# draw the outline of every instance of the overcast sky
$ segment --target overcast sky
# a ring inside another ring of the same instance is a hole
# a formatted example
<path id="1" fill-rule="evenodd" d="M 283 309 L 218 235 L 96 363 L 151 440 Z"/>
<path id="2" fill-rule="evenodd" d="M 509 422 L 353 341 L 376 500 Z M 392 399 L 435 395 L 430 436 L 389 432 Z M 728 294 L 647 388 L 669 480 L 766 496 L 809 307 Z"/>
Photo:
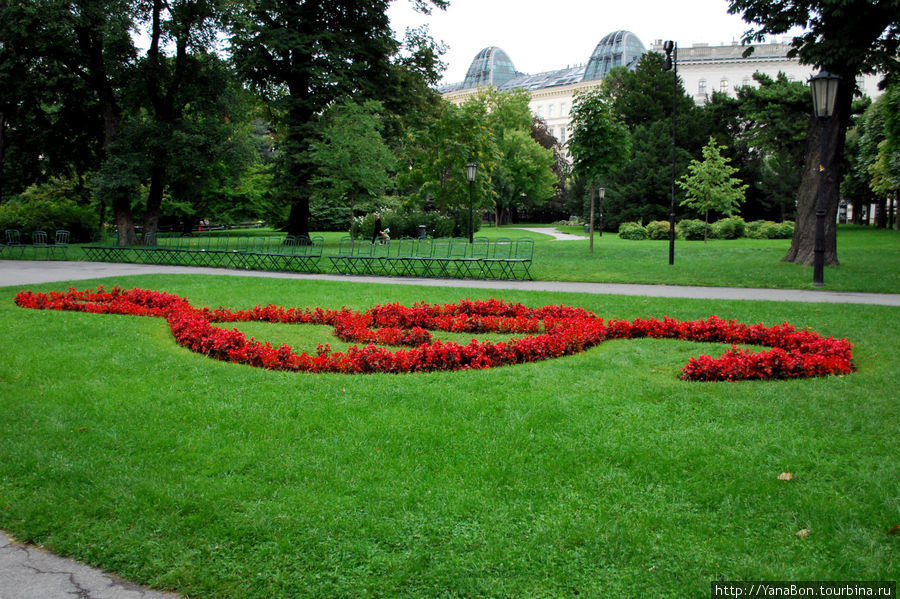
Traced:
<path id="1" fill-rule="evenodd" d="M 462 82 L 473 58 L 483 48 L 496 45 L 506 51 L 518 71 L 533 74 L 587 62 L 598 42 L 608 33 L 621 29 L 634 32 L 648 49 L 655 39 L 673 39 L 683 48 L 698 42 L 714 45 L 740 40 L 742 34 L 751 27 L 737 15 L 728 15 L 726 0 L 624 0 L 612 1 L 582 0 L 450 0 L 450 6 L 444 11 L 434 9 L 429 17 L 413 12 L 410 0 L 393 0 L 389 10 L 392 26 L 401 36 L 407 27 L 429 24 L 432 37 L 449 47 L 442 60 L 448 65 L 443 78 L 443 83 Z"/>

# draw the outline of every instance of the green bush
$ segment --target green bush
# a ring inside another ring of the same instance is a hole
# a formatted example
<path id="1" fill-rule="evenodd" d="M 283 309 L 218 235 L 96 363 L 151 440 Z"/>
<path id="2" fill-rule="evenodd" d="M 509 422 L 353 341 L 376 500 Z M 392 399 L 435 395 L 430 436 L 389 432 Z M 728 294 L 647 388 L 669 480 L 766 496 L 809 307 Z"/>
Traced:
<path id="1" fill-rule="evenodd" d="M 669 233 L 670 227 L 668 221 L 652 221 L 645 226 L 649 239 L 654 240 L 665 240 L 669 238 Z"/>
<path id="2" fill-rule="evenodd" d="M 710 237 L 717 239 L 737 239 L 744 236 L 746 224 L 743 218 L 739 217 L 728 217 L 717 221 L 710 226 Z"/>
<path id="3" fill-rule="evenodd" d="M 628 222 L 620 224 L 618 232 L 621 239 L 636 240 L 646 240 L 648 237 L 648 233 L 647 229 L 637 222 Z"/>
<path id="4" fill-rule="evenodd" d="M 794 229 L 794 222 L 790 221 L 786 221 L 776 225 L 776 229 L 775 234 L 773 238 L 778 239 L 790 239 L 793 237 Z"/>
<path id="5" fill-rule="evenodd" d="M 30 243 L 32 232 L 40 230 L 47 232 L 52 240 L 57 230 L 69 230 L 72 242 L 90 240 L 97 216 L 89 207 L 79 206 L 70 199 L 51 200 L 43 197 L 31 200 L 23 195 L 0 206 L 0 231 L 8 229 L 19 229 L 23 243 Z"/>
<path id="6" fill-rule="evenodd" d="M 775 238 L 779 225 L 771 221 L 758 220 L 746 223 L 745 236 L 752 239 L 770 239 Z"/>
<path id="7" fill-rule="evenodd" d="M 425 225 L 427 234 L 433 237 L 466 236 L 468 222 L 467 217 L 462 226 L 458 228 L 452 217 L 433 212 L 424 212 L 420 210 L 395 209 L 384 209 L 379 212 L 381 217 L 383 229 L 390 229 L 389 234 L 391 238 L 408 237 L 417 237 L 419 233 L 419 225 Z M 374 228 L 374 214 L 367 215 L 353 218 L 350 234 L 356 238 L 371 238 Z M 476 219 L 475 226 L 477 232 L 479 224 Z"/>
<path id="8" fill-rule="evenodd" d="M 684 219 L 677 223 L 676 228 L 684 239 L 689 240 L 703 240 L 704 238 L 706 227 L 706 223 L 703 221 L 695 219 Z"/>

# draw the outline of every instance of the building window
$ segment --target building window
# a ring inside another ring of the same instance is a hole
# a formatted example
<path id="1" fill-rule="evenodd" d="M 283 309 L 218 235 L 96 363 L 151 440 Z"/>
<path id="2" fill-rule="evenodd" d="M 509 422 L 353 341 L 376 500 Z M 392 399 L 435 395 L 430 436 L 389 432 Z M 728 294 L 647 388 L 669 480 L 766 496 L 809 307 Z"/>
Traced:
<path id="1" fill-rule="evenodd" d="M 704 97 L 707 93 L 707 83 L 706 79 L 700 79 L 698 83 L 698 94 Z"/>
<path id="2" fill-rule="evenodd" d="M 742 86 L 746 87 L 751 85 L 751 81 L 750 77 L 745 76 L 742 81 Z"/>
<path id="3" fill-rule="evenodd" d="M 548 107 L 548 118 L 554 118 L 554 113 L 555 105 L 551 103 Z"/>
<path id="4" fill-rule="evenodd" d="M 566 103 L 561 103 L 560 106 L 560 116 L 562 117 L 566 115 L 566 111 L 567 107 Z"/>
<path id="5" fill-rule="evenodd" d="M 566 142 L 566 136 L 567 130 L 564 126 L 560 130 L 560 135 L 559 140 L 560 144 L 565 144 Z"/>
<path id="6" fill-rule="evenodd" d="M 722 78 L 720 81 L 720 92 L 723 93 L 727 94 L 728 92 L 728 87 L 729 83 L 727 78 Z"/>
<path id="7" fill-rule="evenodd" d="M 543 118 L 543 106 L 538 106 L 537 110 L 537 114 L 538 118 Z"/>

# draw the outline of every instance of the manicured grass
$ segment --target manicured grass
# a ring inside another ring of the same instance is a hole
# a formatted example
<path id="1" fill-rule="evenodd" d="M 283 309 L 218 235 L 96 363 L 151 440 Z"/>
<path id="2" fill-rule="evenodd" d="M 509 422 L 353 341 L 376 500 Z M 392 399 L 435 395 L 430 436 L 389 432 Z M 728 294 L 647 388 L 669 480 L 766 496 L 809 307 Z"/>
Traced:
<path id="1" fill-rule="evenodd" d="M 707 242 L 676 240 L 674 265 L 668 265 L 668 241 L 634 241 L 619 239 L 617 235 L 606 233 L 602 237 L 595 234 L 593 255 L 588 252 L 588 241 L 551 241 L 549 237 L 537 240 L 534 261 L 531 271 L 535 279 L 546 280 L 684 285 L 812 289 L 812 268 L 781 261 L 790 246 L 790 240 L 711 240 Z M 824 277 L 827 290 L 900 293 L 900 232 L 841 225 L 838 236 L 838 256 L 842 265 L 825 269 Z M 500 228 L 508 234 L 515 234 L 515 230 Z"/>
<path id="2" fill-rule="evenodd" d="M 4 341 L 0 377 L 0 529 L 147 584 L 202 598 L 400 597 L 708 597 L 710 580 L 880 580 L 897 578 L 900 536 L 884 532 L 900 522 L 900 416 L 895 385 L 900 376 L 897 308 L 760 302 L 728 302 L 496 291 L 493 295 L 534 306 L 558 302 L 588 308 L 605 317 L 671 316 L 682 320 L 718 315 L 771 325 L 785 321 L 853 341 L 858 373 L 812 380 L 706 384 L 679 381 L 679 369 L 691 355 L 722 351 L 722 346 L 663 340 L 614 340 L 578 356 L 480 372 L 356 376 L 277 373 L 212 360 L 177 346 L 161 319 L 22 310 L 11 302 L 16 289 L 0 288 L 0 330 Z M 146 276 L 104 281 L 177 293 L 199 306 L 251 307 L 256 304 L 366 308 L 376 303 L 490 298 L 491 291 L 208 276 Z M 339 346 L 326 329 L 243 324 L 258 339 Z M 34 290 L 65 289 L 58 284 L 34 286 Z M 781 472 L 793 472 L 791 482 L 776 479 Z"/>

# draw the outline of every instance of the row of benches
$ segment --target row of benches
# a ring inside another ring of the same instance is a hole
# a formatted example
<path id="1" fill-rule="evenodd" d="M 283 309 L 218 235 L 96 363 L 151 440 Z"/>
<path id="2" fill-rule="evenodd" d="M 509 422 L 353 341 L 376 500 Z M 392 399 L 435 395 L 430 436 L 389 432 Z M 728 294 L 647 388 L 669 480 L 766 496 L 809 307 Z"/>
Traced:
<path id="1" fill-rule="evenodd" d="M 24 257 L 26 249 L 32 249 L 36 258 L 40 258 L 42 252 L 47 259 L 58 257 L 65 258 L 69 245 L 70 232 L 66 230 L 57 230 L 52 238 L 44 231 L 32 231 L 32 244 L 22 243 L 20 231 L 13 229 L 6 229 L 5 231 L 3 243 L 0 243 L 0 255 L 7 254 L 11 257 Z"/>
<path id="2" fill-rule="evenodd" d="M 493 241 L 483 237 L 475 238 L 471 244 L 467 238 L 403 238 L 375 244 L 354 239 L 348 236 L 341 239 L 337 255 L 329 257 L 333 271 L 342 274 L 362 274 L 429 277 L 512 279 L 531 279 L 530 268 L 533 259 L 534 241 L 530 238 L 498 238 Z"/>
<path id="3" fill-rule="evenodd" d="M 324 247 L 324 239 L 320 236 L 309 237 L 301 236 L 198 236 L 194 237 L 159 237 L 156 245 L 127 246 L 107 245 L 84 246 L 88 260 L 117 262 L 234 268 L 244 269 L 307 272 L 316 272 Z"/>
<path id="4" fill-rule="evenodd" d="M 396 276 L 510 279 L 531 279 L 530 267 L 533 259 L 534 241 L 530 238 L 475 238 L 471 244 L 464 238 L 403 238 L 375 243 L 346 236 L 340 240 L 337 255 L 327 256 L 329 263 L 325 271 L 347 274 L 390 275 Z M 156 244 L 121 247 L 114 244 L 83 246 L 87 259 L 94 261 L 126 262 L 304 272 L 324 272 L 319 263 L 323 255 L 324 241 L 322 237 L 242 236 L 199 236 L 195 237 L 159 237 Z"/>

